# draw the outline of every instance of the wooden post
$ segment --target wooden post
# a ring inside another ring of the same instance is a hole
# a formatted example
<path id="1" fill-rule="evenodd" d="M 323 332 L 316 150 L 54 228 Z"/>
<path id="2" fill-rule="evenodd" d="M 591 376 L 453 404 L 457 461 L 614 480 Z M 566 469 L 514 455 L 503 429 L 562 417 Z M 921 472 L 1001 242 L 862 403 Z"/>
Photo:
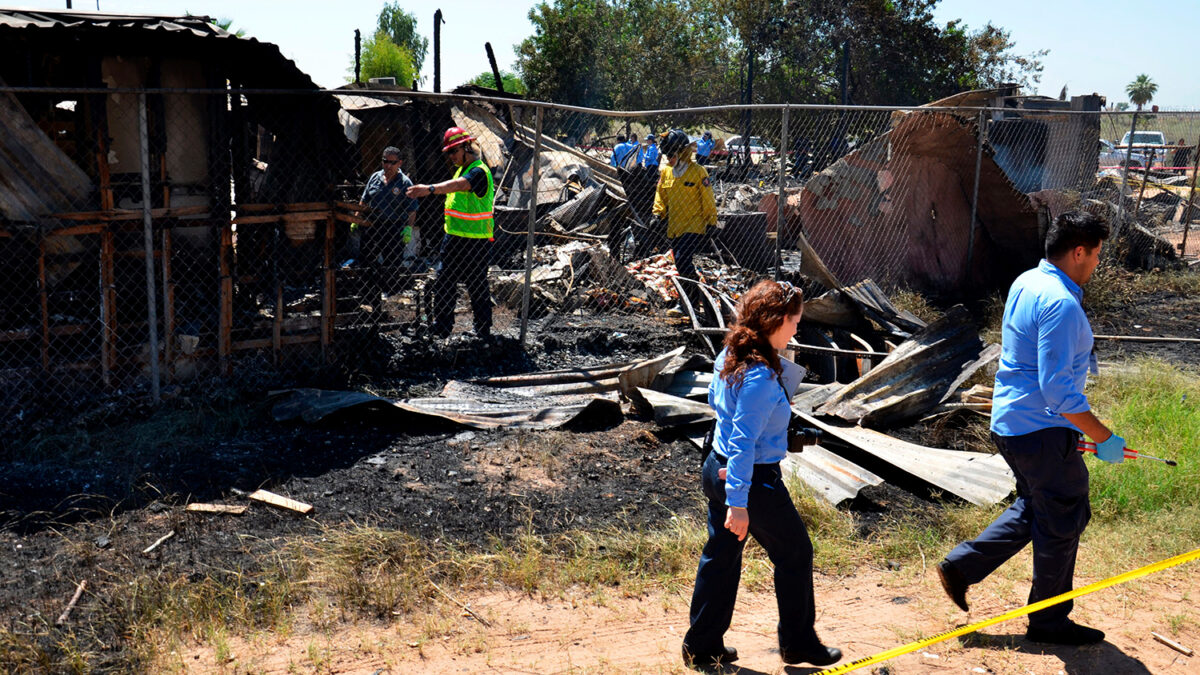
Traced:
<path id="1" fill-rule="evenodd" d="M 114 248 L 113 233 L 107 223 L 101 233 L 100 276 L 101 304 L 101 362 L 103 382 L 105 386 L 112 386 L 112 371 L 116 364 L 117 323 L 115 309 L 116 301 L 114 271 Z"/>
<path id="2" fill-rule="evenodd" d="M 219 307 L 218 352 L 220 363 L 219 368 L 222 375 L 227 376 L 231 374 L 233 293 L 232 267 L 231 263 L 232 249 L 232 223 L 222 222 L 219 226 L 220 238 L 218 259 L 219 269 Z M 223 221 L 228 216 L 222 216 Z"/>
<path id="3" fill-rule="evenodd" d="M 329 350 L 333 337 L 337 313 L 336 308 L 336 301 L 334 263 L 334 242 L 336 230 L 336 219 L 332 210 L 326 219 L 323 258 L 323 281 L 321 336 L 322 356 L 325 361 L 329 361 L 332 355 Z"/>

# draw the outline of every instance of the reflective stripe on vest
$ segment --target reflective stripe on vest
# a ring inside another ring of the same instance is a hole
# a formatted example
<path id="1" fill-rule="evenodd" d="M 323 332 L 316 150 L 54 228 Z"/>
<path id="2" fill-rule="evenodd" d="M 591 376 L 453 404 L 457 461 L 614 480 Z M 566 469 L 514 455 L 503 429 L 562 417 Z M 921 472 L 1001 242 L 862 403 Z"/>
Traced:
<path id="1" fill-rule="evenodd" d="M 478 197 L 472 189 L 447 194 L 444 213 L 445 219 L 445 232 L 452 235 L 470 238 L 493 238 L 493 217 L 494 183 L 491 173 L 481 160 L 477 159 L 468 165 L 459 168 L 453 177 L 458 178 L 477 166 L 481 167 L 487 177 L 488 187 L 486 196 Z"/>

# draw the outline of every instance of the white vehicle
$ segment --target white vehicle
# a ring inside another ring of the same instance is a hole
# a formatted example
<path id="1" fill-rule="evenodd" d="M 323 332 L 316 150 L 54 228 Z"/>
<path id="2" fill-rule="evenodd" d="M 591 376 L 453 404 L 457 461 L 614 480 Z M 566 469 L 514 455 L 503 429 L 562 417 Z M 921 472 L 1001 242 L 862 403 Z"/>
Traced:
<path id="1" fill-rule="evenodd" d="M 761 137 L 751 136 L 749 139 L 749 150 L 751 154 L 759 154 L 763 153 L 774 152 L 774 147 L 765 141 Z M 744 144 L 743 137 L 739 135 L 735 135 L 725 141 L 725 146 L 727 151 L 732 154 L 739 154 L 744 152 Z"/>
<path id="2" fill-rule="evenodd" d="M 1130 139 L 1130 133 L 1126 132 L 1117 146 L 1117 151 L 1126 151 L 1130 158 L 1130 166 L 1143 166 L 1160 167 L 1165 166 L 1169 152 L 1164 133 L 1160 131 L 1136 131 L 1133 136 L 1131 148 Z"/>

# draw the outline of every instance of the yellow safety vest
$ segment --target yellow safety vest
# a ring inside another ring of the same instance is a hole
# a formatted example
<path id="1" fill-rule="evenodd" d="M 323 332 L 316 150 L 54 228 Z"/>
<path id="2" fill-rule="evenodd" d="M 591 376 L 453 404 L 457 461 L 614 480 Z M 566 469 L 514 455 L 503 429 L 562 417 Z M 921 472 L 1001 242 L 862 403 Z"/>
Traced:
<path id="1" fill-rule="evenodd" d="M 445 232 L 452 235 L 468 238 L 481 238 L 490 239 L 493 235 L 493 222 L 494 182 L 490 170 L 481 160 L 477 160 L 458 169 L 453 178 L 457 179 L 476 166 L 482 167 L 488 182 L 487 194 L 483 197 L 479 197 L 471 190 L 450 193 L 446 195 L 444 215 L 445 219 Z"/>

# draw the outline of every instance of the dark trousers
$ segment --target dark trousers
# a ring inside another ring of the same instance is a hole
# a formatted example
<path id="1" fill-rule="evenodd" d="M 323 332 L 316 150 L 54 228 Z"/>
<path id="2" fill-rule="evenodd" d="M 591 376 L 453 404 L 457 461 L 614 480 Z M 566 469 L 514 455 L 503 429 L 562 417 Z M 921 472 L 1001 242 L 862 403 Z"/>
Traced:
<path id="1" fill-rule="evenodd" d="M 702 295 L 695 282 L 699 279 L 693 260 L 695 255 L 703 244 L 704 236 L 696 233 L 684 233 L 670 240 L 671 249 L 677 271 L 679 276 L 690 281 L 686 281 L 682 284 L 687 293 L 688 299 L 697 312 L 703 312 L 705 306 Z"/>
<path id="2" fill-rule="evenodd" d="M 452 332 L 454 324 L 454 311 L 457 300 L 458 286 L 460 282 L 464 284 L 470 298 L 475 332 L 479 335 L 489 334 L 492 324 L 492 306 L 487 277 L 487 271 L 492 243 L 489 239 L 461 237 L 445 234 L 441 244 L 441 267 L 432 283 L 433 305 L 433 331 L 435 335 L 448 336 Z"/>
<path id="3" fill-rule="evenodd" d="M 1077 446 L 1080 434 L 1067 428 L 1051 428 L 1019 436 L 1007 437 L 992 435 L 994 442 L 1016 477 L 1017 497 L 1013 504 L 974 540 L 961 543 L 945 557 L 970 584 L 978 583 L 1032 541 L 1033 548 L 1033 575 L 1029 604 L 1071 590 L 1079 540 L 1091 516 L 1088 494 L 1088 472 Z M 1071 600 L 1029 615 L 1030 628 L 1053 630 L 1063 627 L 1073 606 Z"/>
<path id="4" fill-rule="evenodd" d="M 778 635 L 780 648 L 807 652 L 821 645 L 814 628 L 815 618 L 813 583 L 813 549 L 804 523 L 797 511 L 783 482 L 779 464 L 755 465 L 748 499 L 749 533 L 766 551 L 774 567 L 774 583 L 779 615 Z M 718 471 L 726 463 L 724 458 L 712 451 L 702 467 L 702 490 L 708 500 L 708 540 L 702 552 L 690 609 L 690 627 L 684 638 L 684 647 L 692 654 L 718 653 L 724 645 L 723 636 L 730 626 L 739 583 L 745 540 L 741 541 L 724 526 L 727 509 L 725 505 L 725 481 L 718 479 Z"/>

